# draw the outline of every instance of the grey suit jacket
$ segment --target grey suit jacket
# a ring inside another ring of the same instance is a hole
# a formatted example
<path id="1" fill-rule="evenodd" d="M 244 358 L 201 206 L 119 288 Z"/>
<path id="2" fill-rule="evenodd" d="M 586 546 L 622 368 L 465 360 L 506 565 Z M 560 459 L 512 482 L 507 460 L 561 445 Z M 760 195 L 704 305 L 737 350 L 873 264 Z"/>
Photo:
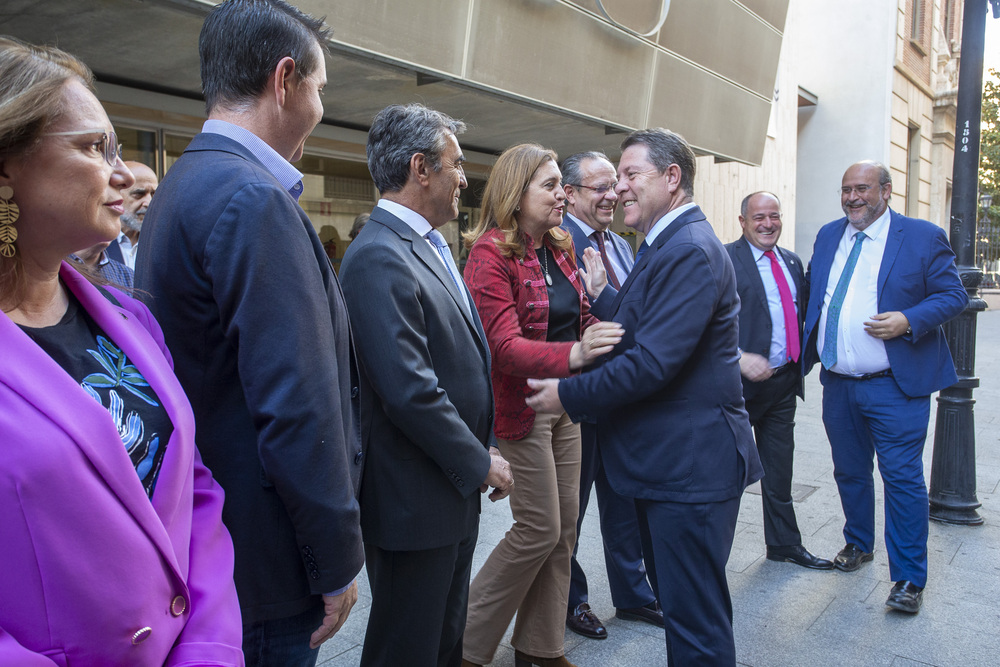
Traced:
<path id="1" fill-rule="evenodd" d="M 364 375 L 368 380 L 362 402 L 362 437 L 368 448 L 361 489 L 362 532 L 365 542 L 388 550 L 430 549 L 457 543 L 479 528 L 480 488 L 490 469 L 489 445 L 493 442 L 493 403 L 488 345 L 475 307 L 463 310 L 459 301 L 464 298 L 432 247 L 403 221 L 376 206 L 369 221 L 345 254 L 340 274 Z"/>

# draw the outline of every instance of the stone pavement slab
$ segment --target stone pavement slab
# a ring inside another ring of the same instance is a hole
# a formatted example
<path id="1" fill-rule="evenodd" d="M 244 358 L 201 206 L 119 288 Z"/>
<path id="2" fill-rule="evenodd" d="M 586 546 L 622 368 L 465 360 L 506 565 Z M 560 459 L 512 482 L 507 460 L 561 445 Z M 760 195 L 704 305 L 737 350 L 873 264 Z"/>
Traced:
<path id="1" fill-rule="evenodd" d="M 977 492 L 985 525 L 978 527 L 952 526 L 931 522 L 929 538 L 929 580 L 920 615 L 910 616 L 888 611 L 884 603 L 891 587 L 883 538 L 882 487 L 876 475 L 877 539 L 874 561 L 855 573 L 809 571 L 789 563 L 777 563 L 765 560 L 760 497 L 751 491 L 744 495 L 728 570 L 733 601 L 738 664 L 749 667 L 838 667 L 849 665 L 904 667 L 971 667 L 1000 666 L 1000 313 L 990 310 L 978 317 L 977 371 L 982 385 L 976 390 Z M 814 553 L 831 559 L 843 547 L 843 517 L 821 415 L 821 389 L 816 372 L 807 377 L 805 401 L 799 403 L 796 428 L 796 511 L 805 546 Z M 664 632 L 645 623 L 616 620 L 604 569 L 596 500 L 592 498 L 581 534 L 580 560 L 589 578 L 592 608 L 608 627 L 609 638 L 597 642 L 566 632 L 566 656 L 580 667 L 666 667 Z M 371 596 L 364 573 L 359 578 L 360 600 L 341 632 L 321 648 L 320 663 L 326 667 L 358 666 Z M 484 502 L 479 541 L 473 568 L 476 572 L 512 522 L 508 504 Z M 493 662 L 494 667 L 513 666 L 509 629 Z M 929 484 L 936 400 L 932 399 L 931 420 L 924 457 L 925 473 Z"/>

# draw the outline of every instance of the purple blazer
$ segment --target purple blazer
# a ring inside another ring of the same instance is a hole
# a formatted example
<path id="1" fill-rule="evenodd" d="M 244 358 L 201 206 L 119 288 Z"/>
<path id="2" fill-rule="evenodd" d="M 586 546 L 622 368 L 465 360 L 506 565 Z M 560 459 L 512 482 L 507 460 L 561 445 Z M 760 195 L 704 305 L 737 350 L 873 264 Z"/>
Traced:
<path id="1" fill-rule="evenodd" d="M 35 665 L 180 665 L 243 665 L 241 619 L 233 578 L 233 547 L 221 518 L 223 493 L 201 461 L 195 442 L 192 410 L 172 370 L 159 326 L 143 304 L 116 291 L 115 295 L 125 307 L 118 308 L 65 262 L 59 272 L 64 284 L 145 377 L 159 397 L 174 425 L 152 499 L 147 498 L 110 415 L 5 315 L 0 316 L 0 547 L 0 664 Z"/>

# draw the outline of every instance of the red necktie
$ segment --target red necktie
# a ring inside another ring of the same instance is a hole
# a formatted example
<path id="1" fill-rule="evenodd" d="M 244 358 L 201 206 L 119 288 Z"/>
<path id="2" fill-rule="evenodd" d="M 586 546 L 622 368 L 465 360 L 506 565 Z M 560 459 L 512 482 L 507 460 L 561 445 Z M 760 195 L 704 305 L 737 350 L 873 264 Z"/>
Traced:
<path id="1" fill-rule="evenodd" d="M 769 250 L 763 253 L 770 260 L 772 273 L 778 288 L 784 316 L 786 337 L 786 351 L 789 358 L 793 361 L 798 361 L 800 350 L 798 323 L 795 306 L 790 289 L 783 270 L 773 251 Z"/>
<path id="2" fill-rule="evenodd" d="M 606 250 L 603 232 L 597 231 L 592 234 L 597 243 L 600 255 L 607 274 L 607 278 L 610 283 L 616 290 L 620 290 L 621 286 L 607 255 Z"/>

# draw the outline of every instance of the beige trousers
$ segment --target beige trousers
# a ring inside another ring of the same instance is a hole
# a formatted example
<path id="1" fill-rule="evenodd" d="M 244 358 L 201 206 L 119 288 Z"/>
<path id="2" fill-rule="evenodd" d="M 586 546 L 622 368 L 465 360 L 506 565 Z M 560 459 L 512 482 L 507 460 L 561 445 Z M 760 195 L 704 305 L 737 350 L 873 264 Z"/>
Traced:
<path id="1" fill-rule="evenodd" d="M 463 653 L 465 659 L 477 664 L 489 664 L 515 612 L 517 616 L 511 642 L 514 648 L 532 656 L 551 658 L 562 656 L 570 577 L 570 560 L 576 537 L 576 525 L 579 509 L 579 487 L 581 454 L 579 425 L 572 423 L 565 413 L 560 415 L 537 415 L 533 428 L 524 439 L 515 441 L 499 440 L 499 450 L 510 464 L 515 484 L 509 498 L 514 524 L 495 548 L 471 584 Z"/>

